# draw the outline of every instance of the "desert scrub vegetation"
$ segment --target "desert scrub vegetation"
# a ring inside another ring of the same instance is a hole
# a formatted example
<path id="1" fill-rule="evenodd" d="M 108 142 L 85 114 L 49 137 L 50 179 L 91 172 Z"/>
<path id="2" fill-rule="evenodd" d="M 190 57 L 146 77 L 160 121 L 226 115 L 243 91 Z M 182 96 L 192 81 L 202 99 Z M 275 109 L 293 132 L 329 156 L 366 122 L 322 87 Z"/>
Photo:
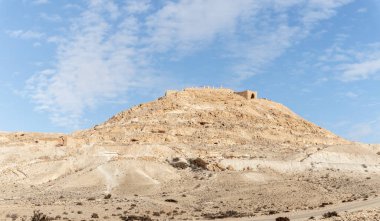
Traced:
<path id="1" fill-rule="evenodd" d="M 7 213 L 6 218 L 11 218 L 9 219 L 15 220 L 19 217 L 18 216 L 17 214 L 8 214 Z"/>
<path id="2" fill-rule="evenodd" d="M 291 220 L 287 217 L 278 217 L 274 220 L 277 221 L 289 221 Z"/>
<path id="3" fill-rule="evenodd" d="M 49 221 L 54 219 L 50 217 L 49 217 L 38 210 L 33 212 L 33 216 L 31 217 L 31 221 Z"/>
<path id="4" fill-rule="evenodd" d="M 152 220 L 149 216 L 143 215 L 145 216 L 130 215 L 128 216 L 121 216 L 120 219 L 124 221 L 136 221 L 134 220 L 138 221 L 136 220 L 141 221 L 152 221 Z"/>
<path id="5" fill-rule="evenodd" d="M 99 218 L 99 215 L 96 213 L 92 213 L 91 218 L 95 218 L 95 219 Z"/>
<path id="6" fill-rule="evenodd" d="M 338 215 L 339 214 L 335 211 L 331 211 L 333 212 L 328 212 L 323 214 L 323 218 L 337 217 Z"/>

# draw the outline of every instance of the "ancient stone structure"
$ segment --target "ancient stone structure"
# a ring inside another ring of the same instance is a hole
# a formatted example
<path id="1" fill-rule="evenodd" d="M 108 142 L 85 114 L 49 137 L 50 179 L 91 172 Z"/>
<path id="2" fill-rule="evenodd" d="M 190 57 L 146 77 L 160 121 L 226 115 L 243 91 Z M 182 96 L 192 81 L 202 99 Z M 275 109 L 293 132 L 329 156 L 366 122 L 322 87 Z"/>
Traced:
<path id="1" fill-rule="evenodd" d="M 175 90 L 168 90 L 165 92 L 165 96 L 169 96 L 170 95 L 179 93 L 183 92 L 196 91 L 210 92 L 230 93 L 234 93 L 234 91 L 233 90 L 221 87 L 220 88 L 208 86 L 203 86 L 201 87 L 190 87 L 186 88 L 181 91 Z"/>
<path id="2" fill-rule="evenodd" d="M 186 88 L 182 91 L 188 92 L 195 91 L 209 92 L 224 93 L 233 93 L 234 91 L 230 89 L 226 88 L 219 88 L 207 86 L 203 86 L 205 87 L 196 87 Z"/>
<path id="3" fill-rule="evenodd" d="M 170 96 L 168 95 L 174 94 L 178 92 L 177 90 L 167 90 L 165 94 L 165 96 Z"/>
<path id="4" fill-rule="evenodd" d="M 249 100 L 252 99 L 257 99 L 257 92 L 255 91 L 247 90 L 239 92 L 234 92 L 233 90 L 225 88 L 217 88 L 208 86 L 204 86 L 202 87 L 195 87 L 185 88 L 182 92 L 198 91 L 211 92 L 230 93 L 234 93 L 243 97 Z M 167 90 L 165 94 L 165 96 L 168 96 L 174 94 L 180 93 L 182 91 L 172 90 Z"/>
<path id="5" fill-rule="evenodd" d="M 257 93 L 256 91 L 244 90 L 246 91 L 238 92 L 234 92 L 237 94 L 246 98 L 247 99 L 257 99 Z"/>

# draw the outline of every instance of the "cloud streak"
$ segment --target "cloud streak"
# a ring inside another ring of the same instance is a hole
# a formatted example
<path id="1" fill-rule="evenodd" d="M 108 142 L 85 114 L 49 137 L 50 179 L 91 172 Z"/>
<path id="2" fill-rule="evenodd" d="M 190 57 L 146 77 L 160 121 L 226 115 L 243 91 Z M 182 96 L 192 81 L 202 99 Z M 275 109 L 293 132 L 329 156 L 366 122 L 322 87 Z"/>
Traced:
<path id="1" fill-rule="evenodd" d="M 148 42 L 151 47 L 159 51 L 176 50 L 190 50 L 211 42 L 219 36 L 227 34 L 233 34 L 237 28 L 238 20 L 244 16 L 248 16 L 254 13 L 256 5 L 253 1 L 246 0 L 226 1 L 209 0 L 203 1 L 198 0 L 192 1 L 184 0 L 176 3 L 170 2 L 154 14 L 148 17 L 147 22 L 147 26 L 149 30 Z"/>
<path id="2" fill-rule="evenodd" d="M 330 48 L 326 50 L 324 55 L 319 58 L 320 64 L 324 70 L 331 72 L 335 72 L 338 80 L 345 82 L 352 82 L 356 81 L 369 79 L 373 79 L 380 76 L 380 42 L 364 45 L 360 45 L 360 47 L 347 47 L 343 48 L 338 45 L 334 45 Z"/>
<path id="3" fill-rule="evenodd" d="M 341 76 L 343 81 L 349 81 L 364 80 L 369 78 L 375 75 L 379 75 L 380 73 L 380 56 L 379 59 L 364 61 L 357 63 L 344 64 L 339 68 L 343 71 Z"/>
<path id="4" fill-rule="evenodd" d="M 368 140 L 368 142 L 373 142 L 380 134 L 379 129 L 380 129 L 379 125 L 380 121 L 378 118 L 374 120 L 362 123 L 355 124 L 350 127 L 349 128 L 347 132 L 347 137 L 352 140 L 356 141 L 363 140 Z"/>
<path id="5" fill-rule="evenodd" d="M 107 21 L 106 17 L 115 18 L 117 12 L 111 8 L 104 8 L 102 4 L 93 3 L 89 7 L 75 22 L 72 26 L 70 32 L 71 34 L 58 43 L 57 58 L 57 62 L 53 69 L 44 70 L 32 77 L 27 84 L 27 88 L 32 94 L 32 98 L 37 105 L 39 110 L 50 112 L 52 121 L 58 125 L 71 128 L 75 128 L 79 126 L 81 117 L 86 109 L 90 108 L 94 108 L 98 105 L 110 99 L 116 98 L 120 94 L 125 93 L 136 85 L 143 84 L 140 79 L 144 78 L 143 74 L 136 76 L 136 70 L 143 70 L 142 61 L 145 59 L 138 55 L 136 51 L 133 47 L 138 39 L 136 32 L 138 25 L 133 17 L 126 18 L 117 23 L 117 31 L 113 31 L 114 25 Z"/>
<path id="6" fill-rule="evenodd" d="M 9 36 L 13 38 L 24 39 L 22 40 L 36 39 L 40 39 L 44 37 L 45 35 L 44 33 L 30 30 L 24 30 L 18 29 L 20 30 L 7 30 L 5 33 Z"/>
<path id="7" fill-rule="evenodd" d="M 33 4 L 40 5 L 47 4 L 51 2 L 48 0 L 34 0 L 33 3 Z"/>
<path id="8" fill-rule="evenodd" d="M 261 4 L 259 12 L 249 20 L 244 20 L 243 27 L 251 27 L 247 32 L 247 39 L 239 39 L 238 48 L 232 47 L 232 53 L 237 59 L 242 61 L 235 66 L 234 71 L 237 74 L 238 80 L 243 80 L 248 78 L 261 72 L 266 66 L 285 53 L 288 49 L 309 36 L 311 32 L 320 22 L 328 19 L 335 15 L 340 7 L 350 3 L 352 0 L 325 1 L 285 0 L 287 1 L 270 1 Z"/>

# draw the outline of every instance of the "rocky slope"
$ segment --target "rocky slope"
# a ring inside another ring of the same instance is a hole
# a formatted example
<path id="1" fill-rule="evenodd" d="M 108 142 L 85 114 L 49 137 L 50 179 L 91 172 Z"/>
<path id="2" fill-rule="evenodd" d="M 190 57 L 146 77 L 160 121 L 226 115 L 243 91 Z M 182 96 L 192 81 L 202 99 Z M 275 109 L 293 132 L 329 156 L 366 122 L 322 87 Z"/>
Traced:
<path id="1" fill-rule="evenodd" d="M 345 144 L 349 142 L 318 126 L 301 118 L 284 106 L 278 103 L 265 99 L 247 99 L 228 89 L 193 89 L 189 88 L 163 97 L 155 101 L 137 106 L 116 115 L 106 122 L 89 130 L 76 133 L 74 137 L 86 139 L 88 143 L 105 144 L 153 144 L 198 146 L 217 146 L 221 148 L 234 145 L 278 145 L 287 144 L 291 146 L 320 145 Z"/>

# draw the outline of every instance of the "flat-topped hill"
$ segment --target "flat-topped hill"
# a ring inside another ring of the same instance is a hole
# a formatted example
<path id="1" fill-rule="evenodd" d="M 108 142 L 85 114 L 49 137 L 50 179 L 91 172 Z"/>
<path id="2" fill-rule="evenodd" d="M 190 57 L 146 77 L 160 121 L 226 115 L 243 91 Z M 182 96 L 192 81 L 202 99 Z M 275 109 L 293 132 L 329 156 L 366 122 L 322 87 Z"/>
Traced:
<path id="1" fill-rule="evenodd" d="M 112 144 L 169 144 L 199 146 L 222 146 L 259 144 L 263 145 L 272 144 L 288 144 L 294 146 L 303 145 L 321 145 L 344 144 L 349 142 L 332 133 L 300 117 L 283 105 L 266 99 L 248 99 L 229 89 L 189 88 L 182 91 L 173 91 L 155 101 L 139 105 L 116 115 L 104 123 L 88 130 L 76 133 L 75 136 L 86 139 L 91 143 Z"/>

